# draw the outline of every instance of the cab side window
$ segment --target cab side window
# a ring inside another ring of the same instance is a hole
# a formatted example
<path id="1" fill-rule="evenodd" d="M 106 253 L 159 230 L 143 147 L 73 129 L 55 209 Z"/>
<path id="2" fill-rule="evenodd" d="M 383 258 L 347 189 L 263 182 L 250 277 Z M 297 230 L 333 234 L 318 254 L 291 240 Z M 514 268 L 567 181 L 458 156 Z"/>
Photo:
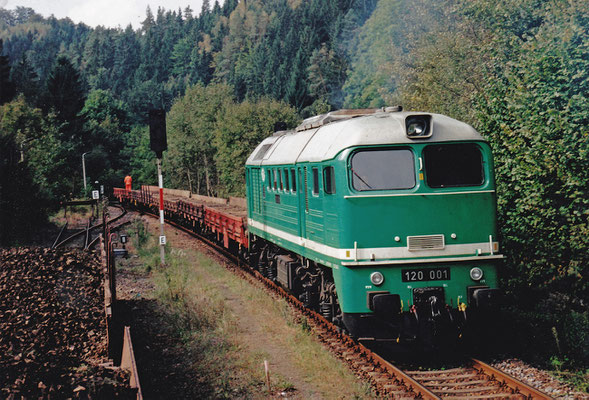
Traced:
<path id="1" fill-rule="evenodd" d="M 296 171 L 295 169 L 291 169 L 291 177 L 292 187 L 292 191 L 296 193 L 297 187 L 296 175 Z"/>
<path id="2" fill-rule="evenodd" d="M 313 167 L 312 170 L 312 178 L 313 180 L 312 185 L 313 183 L 312 190 L 312 194 L 314 195 L 318 195 L 319 193 L 319 169 L 315 167 Z"/>
<path id="3" fill-rule="evenodd" d="M 335 181 L 334 167 L 330 166 L 323 169 L 324 187 L 325 193 L 328 194 L 335 194 L 336 190 Z"/>
<path id="4" fill-rule="evenodd" d="M 287 192 L 290 191 L 289 178 L 289 171 L 288 169 L 284 169 L 283 171 L 284 175 L 284 183 L 285 189 Z"/>

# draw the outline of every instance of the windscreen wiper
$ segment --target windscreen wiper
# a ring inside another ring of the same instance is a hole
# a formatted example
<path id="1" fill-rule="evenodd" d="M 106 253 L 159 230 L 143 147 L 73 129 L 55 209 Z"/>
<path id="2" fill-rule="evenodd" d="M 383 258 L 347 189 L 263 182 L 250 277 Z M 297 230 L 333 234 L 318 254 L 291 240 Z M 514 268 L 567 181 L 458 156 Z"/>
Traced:
<path id="1" fill-rule="evenodd" d="M 350 168 L 354 175 L 364 183 L 369 189 L 373 189 L 373 187 L 366 182 L 351 166 Z"/>

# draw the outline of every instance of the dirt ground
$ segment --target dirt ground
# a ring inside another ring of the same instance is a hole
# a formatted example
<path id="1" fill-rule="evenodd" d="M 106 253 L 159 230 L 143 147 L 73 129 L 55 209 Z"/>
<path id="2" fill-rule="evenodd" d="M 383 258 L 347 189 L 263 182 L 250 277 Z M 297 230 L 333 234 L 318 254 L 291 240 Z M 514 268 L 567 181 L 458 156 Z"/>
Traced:
<path id="1" fill-rule="evenodd" d="M 177 322 L 170 318 L 169 311 L 159 302 L 153 278 L 153 274 L 140 267 L 133 245 L 127 245 L 130 254 L 128 259 L 120 262 L 117 271 L 117 289 L 118 305 L 123 325 L 130 325 L 134 344 L 144 398 L 280 398 L 303 399 L 342 398 L 367 398 L 367 389 L 336 359 L 317 343 L 310 346 L 298 343 L 301 328 L 293 325 L 293 316 L 283 311 L 283 318 L 276 319 L 272 298 L 242 279 L 234 277 L 242 283 L 225 283 L 216 276 L 204 276 L 211 289 L 221 294 L 224 312 L 230 313 L 231 329 L 230 348 L 225 356 L 241 358 L 228 364 L 229 370 L 217 372 L 228 376 L 211 383 L 197 364 L 207 350 L 205 341 L 189 345 L 186 336 L 178 333 Z M 194 253 L 204 253 L 222 265 L 223 261 L 194 238 L 166 225 L 166 235 L 175 252 L 181 252 L 195 268 L 200 268 Z M 152 235 L 159 236 L 159 221 L 145 216 L 141 218 Z M 271 374 L 272 390 L 268 392 L 264 378 L 263 360 L 268 360 Z M 220 382 L 227 382 L 226 387 L 217 387 Z M 219 267 L 219 274 L 228 272 L 224 268 Z M 315 375 L 316 368 L 322 370 L 320 374 Z M 270 306 L 259 306 L 269 301 Z"/>

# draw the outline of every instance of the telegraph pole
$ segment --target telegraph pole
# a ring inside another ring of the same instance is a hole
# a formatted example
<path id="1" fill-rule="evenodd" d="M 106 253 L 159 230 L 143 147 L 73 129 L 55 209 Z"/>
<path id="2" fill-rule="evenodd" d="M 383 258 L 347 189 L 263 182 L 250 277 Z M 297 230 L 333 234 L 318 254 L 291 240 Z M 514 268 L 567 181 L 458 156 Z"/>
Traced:
<path id="1" fill-rule="evenodd" d="M 160 250 L 160 256 L 161 266 L 165 266 L 165 251 L 166 237 L 164 233 L 164 207 L 163 184 L 163 180 L 161 164 L 163 151 L 167 149 L 166 125 L 165 116 L 165 110 L 161 109 L 149 110 L 150 140 L 150 147 L 156 154 L 157 160 L 159 195 L 160 232 L 159 240 Z"/>

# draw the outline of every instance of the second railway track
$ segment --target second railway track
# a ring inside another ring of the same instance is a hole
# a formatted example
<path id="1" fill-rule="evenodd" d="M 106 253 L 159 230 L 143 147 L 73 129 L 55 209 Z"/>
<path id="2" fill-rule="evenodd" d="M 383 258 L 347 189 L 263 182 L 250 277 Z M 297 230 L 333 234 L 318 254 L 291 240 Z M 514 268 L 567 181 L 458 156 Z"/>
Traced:
<path id="1" fill-rule="evenodd" d="M 301 319 L 305 319 L 316 337 L 353 370 L 355 374 L 371 384 L 375 394 L 383 398 L 410 399 L 418 398 L 431 399 L 550 399 L 551 397 L 508 375 L 479 360 L 472 359 L 464 361 L 464 366 L 447 370 L 415 371 L 405 371 L 351 338 L 317 312 L 307 309 L 298 299 L 291 295 L 273 281 L 247 266 L 240 258 L 212 239 L 197 233 L 188 228 L 170 221 L 165 222 L 204 242 L 231 262 L 234 270 L 247 280 L 260 283 L 268 289 L 272 294 L 283 298 L 295 308 Z M 155 214 L 143 211 L 147 215 L 158 218 Z"/>
<path id="2" fill-rule="evenodd" d="M 92 239 L 91 232 L 103 226 L 104 221 L 93 224 L 94 218 L 90 217 L 87 221 L 85 228 L 77 230 L 66 238 L 62 239 L 68 225 L 67 220 L 60 230 L 56 238 L 53 243 L 52 248 L 58 248 L 64 246 L 68 243 L 72 243 L 76 239 L 82 236 L 85 237 L 80 246 L 81 247 L 86 250 L 93 247 L 98 241 L 99 237 L 97 236 Z M 111 206 L 119 211 L 119 213 L 109 220 L 110 223 L 121 220 L 126 215 L 127 211 L 121 206 Z M 121 226 L 129 222 L 128 219 L 127 221 L 119 222 L 119 224 L 110 229 L 115 230 Z"/>

